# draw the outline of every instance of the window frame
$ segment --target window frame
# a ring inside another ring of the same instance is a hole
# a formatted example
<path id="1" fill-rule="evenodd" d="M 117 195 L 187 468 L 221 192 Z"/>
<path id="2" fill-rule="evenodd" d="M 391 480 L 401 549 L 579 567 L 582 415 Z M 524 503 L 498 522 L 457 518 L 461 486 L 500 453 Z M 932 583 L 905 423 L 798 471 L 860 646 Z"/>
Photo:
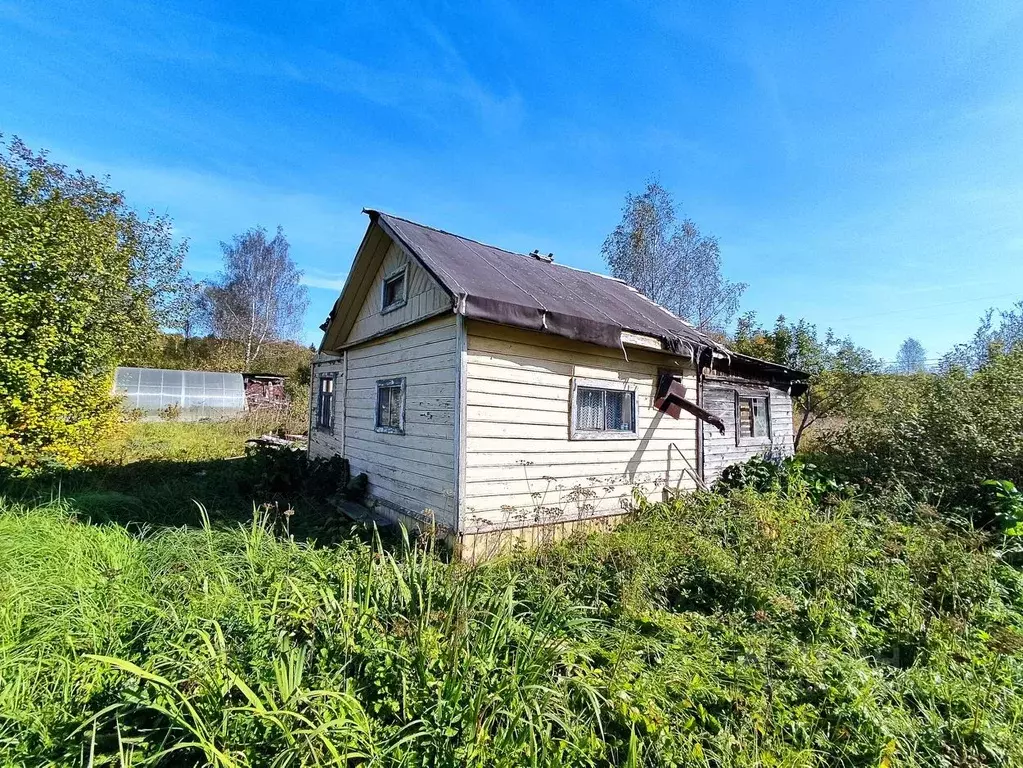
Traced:
<path id="1" fill-rule="evenodd" d="M 382 281 L 381 286 L 380 300 L 381 304 L 381 314 L 386 314 L 407 305 L 408 289 L 408 264 L 386 275 Z M 399 279 L 401 279 L 401 297 L 390 303 L 386 303 L 388 285 Z"/>
<path id="2" fill-rule="evenodd" d="M 374 431 L 378 433 L 404 435 L 405 431 L 406 380 L 403 376 L 389 379 L 376 380 L 376 394 L 374 412 Z M 400 392 L 399 405 L 399 426 L 381 425 L 380 420 L 381 390 L 399 388 Z"/>
<path id="3" fill-rule="evenodd" d="M 616 380 L 596 379 L 573 377 L 571 384 L 569 405 L 570 413 L 569 440 L 638 440 L 638 401 L 636 387 L 626 382 Z M 580 388 L 620 393 L 625 392 L 631 393 L 632 410 L 631 419 L 631 430 L 586 430 L 578 428 L 578 392 Z"/>
<path id="4" fill-rule="evenodd" d="M 768 391 L 746 391 L 734 390 L 734 421 L 735 441 L 736 447 L 743 444 L 766 443 L 773 443 L 773 426 L 771 416 L 771 397 Z M 756 422 L 753 401 L 762 400 L 767 428 L 766 434 L 753 434 L 746 436 L 740 434 L 741 416 L 741 404 L 742 400 L 750 400 L 751 415 L 752 419 L 751 428 L 755 430 Z"/>
<path id="5" fill-rule="evenodd" d="M 318 377 L 316 423 L 316 430 L 326 432 L 333 432 L 335 419 L 335 402 L 337 375 L 333 373 L 320 373 Z M 327 416 L 326 423 L 324 423 L 324 395 L 329 395 L 330 406 L 327 410 Z M 329 392 L 325 392 L 323 385 L 328 382 L 330 383 Z"/>

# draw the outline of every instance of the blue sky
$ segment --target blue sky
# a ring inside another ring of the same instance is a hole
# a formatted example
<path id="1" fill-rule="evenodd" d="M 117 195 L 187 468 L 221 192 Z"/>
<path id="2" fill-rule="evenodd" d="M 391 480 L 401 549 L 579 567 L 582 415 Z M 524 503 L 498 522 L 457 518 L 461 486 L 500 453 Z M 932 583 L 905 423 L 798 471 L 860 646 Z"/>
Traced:
<path id="1" fill-rule="evenodd" d="M 703 229 L 719 237 L 727 276 L 751 284 L 742 304 L 768 320 L 780 313 L 830 326 L 891 359 L 904 337 L 917 336 L 933 357 L 971 334 L 983 309 L 1023 298 L 1023 5 L 1017 2 L 705 3 L 608 2 L 586 3 L 373 3 L 333 2 L 79 3 L 0 0 L 0 129 L 91 173 L 106 173 L 136 206 L 168 213 L 191 246 L 188 266 L 200 275 L 218 268 L 219 242 L 252 225 L 283 225 L 311 289 L 304 341 L 315 341 L 367 223 L 360 208 L 374 207 L 520 251 L 552 251 L 561 263 L 601 271 L 600 245 L 617 220 L 624 195 L 656 173 Z"/>

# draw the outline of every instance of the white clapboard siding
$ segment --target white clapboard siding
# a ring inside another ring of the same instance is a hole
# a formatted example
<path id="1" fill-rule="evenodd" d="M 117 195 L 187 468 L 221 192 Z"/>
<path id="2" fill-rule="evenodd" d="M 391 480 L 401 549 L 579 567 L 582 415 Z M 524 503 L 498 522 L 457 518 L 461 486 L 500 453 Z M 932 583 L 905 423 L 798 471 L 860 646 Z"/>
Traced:
<path id="1" fill-rule="evenodd" d="M 347 381 L 345 404 L 345 451 L 353 473 L 365 472 L 369 479 L 369 495 L 402 510 L 421 515 L 429 510 L 440 525 L 454 527 L 454 405 L 456 372 L 456 322 L 453 315 L 444 315 L 398 331 L 348 350 Z M 376 380 L 403 377 L 406 382 L 405 435 L 375 432 Z"/>
<path id="2" fill-rule="evenodd" d="M 452 299 L 415 260 L 410 259 L 402 248 L 391 241 L 381 266 L 374 277 L 345 344 L 352 344 L 373 337 L 390 329 L 399 327 L 436 314 L 452 307 Z M 385 313 L 382 312 L 382 288 L 385 278 L 406 267 L 406 305 Z"/>
<path id="3" fill-rule="evenodd" d="M 465 532 L 489 530 L 547 520 L 598 517 L 620 512 L 629 505 L 635 486 L 650 498 L 659 499 L 663 486 L 693 488 L 694 482 L 686 471 L 687 464 L 696 467 L 696 420 L 685 411 L 678 421 L 652 408 L 659 368 L 675 369 L 695 398 L 695 370 L 688 360 L 631 348 L 627 359 L 621 351 L 580 343 L 555 336 L 475 322 L 467 323 L 466 409 Z M 636 390 L 638 434 L 635 440 L 569 440 L 571 382 L 574 377 L 626 382 Z"/>
<path id="4" fill-rule="evenodd" d="M 791 396 L 786 392 L 750 381 L 742 382 L 716 381 L 708 378 L 704 384 L 703 405 L 707 410 L 721 417 L 725 425 L 724 435 L 710 424 L 703 425 L 704 453 L 704 475 L 707 483 L 713 483 L 728 466 L 745 461 L 757 455 L 787 456 L 793 454 L 793 425 Z M 768 394 L 771 435 L 759 438 L 742 438 L 736 446 L 735 429 L 735 398 L 737 390 L 740 394 Z"/>

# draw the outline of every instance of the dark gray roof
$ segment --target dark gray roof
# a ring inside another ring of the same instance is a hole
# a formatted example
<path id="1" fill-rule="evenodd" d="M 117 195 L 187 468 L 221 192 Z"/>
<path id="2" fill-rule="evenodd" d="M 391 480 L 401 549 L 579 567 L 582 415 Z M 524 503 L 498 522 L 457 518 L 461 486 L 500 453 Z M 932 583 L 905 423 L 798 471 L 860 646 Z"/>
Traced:
<path id="1" fill-rule="evenodd" d="M 638 333 L 661 339 L 669 350 L 696 359 L 715 352 L 739 358 L 705 333 L 661 307 L 621 280 L 556 264 L 534 256 L 515 253 L 374 210 L 366 210 L 372 220 L 419 259 L 423 266 L 453 298 L 456 312 L 470 318 L 556 334 L 568 338 L 614 348 L 622 348 L 622 331 Z M 803 378 L 797 372 L 752 358 L 743 358 L 770 367 L 773 373 L 787 379 Z"/>

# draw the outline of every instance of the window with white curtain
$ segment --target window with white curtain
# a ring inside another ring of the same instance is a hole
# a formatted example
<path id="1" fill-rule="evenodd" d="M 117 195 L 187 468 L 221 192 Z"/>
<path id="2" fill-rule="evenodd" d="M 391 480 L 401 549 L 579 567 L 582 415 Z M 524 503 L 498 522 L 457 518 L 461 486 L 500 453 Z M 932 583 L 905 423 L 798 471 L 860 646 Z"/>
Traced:
<path id="1" fill-rule="evenodd" d="M 637 433 L 636 422 L 636 398 L 634 389 L 623 382 L 582 379 L 573 379 L 572 392 L 570 435 L 572 439 L 634 439 Z"/>

